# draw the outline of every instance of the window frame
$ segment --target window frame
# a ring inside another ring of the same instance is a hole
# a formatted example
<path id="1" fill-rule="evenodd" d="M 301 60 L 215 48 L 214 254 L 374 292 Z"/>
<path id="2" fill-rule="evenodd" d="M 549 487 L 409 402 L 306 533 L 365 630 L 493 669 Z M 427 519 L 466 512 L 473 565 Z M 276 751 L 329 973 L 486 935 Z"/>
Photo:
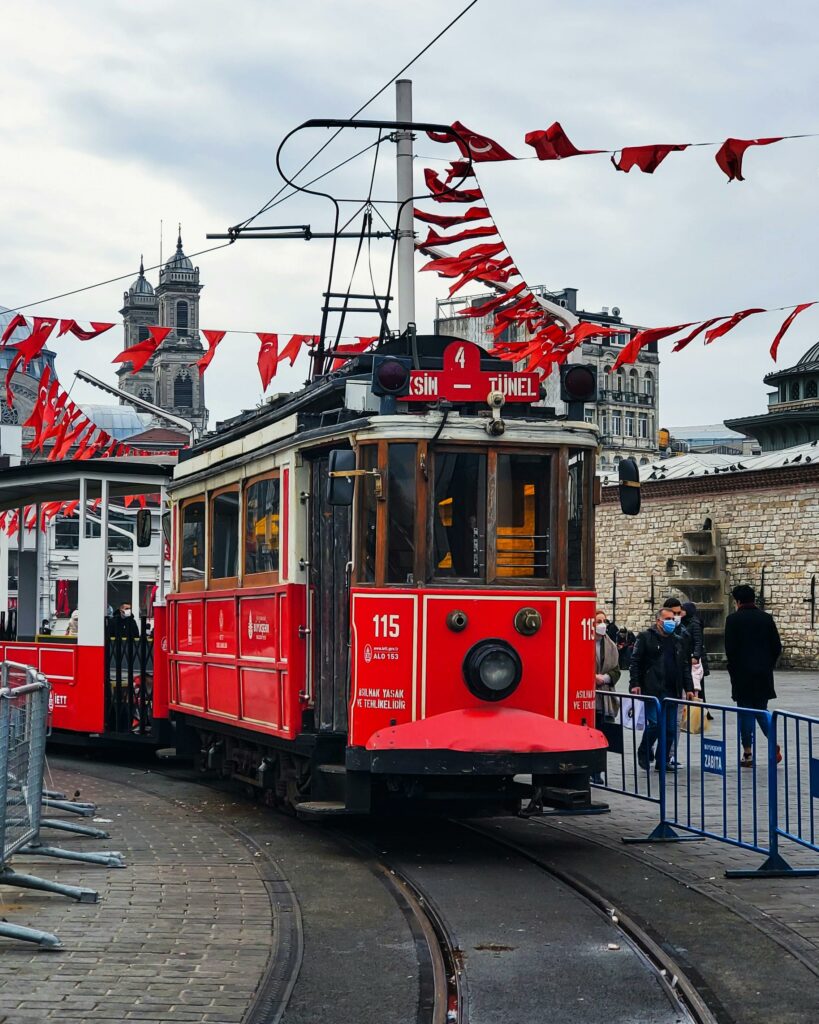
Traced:
<path id="1" fill-rule="evenodd" d="M 177 536 L 176 571 L 178 583 L 177 588 L 179 592 L 190 592 L 203 591 L 207 589 L 207 578 L 209 570 L 208 513 L 209 505 L 207 493 L 204 492 L 181 500 L 178 506 L 179 510 L 177 518 Z M 184 511 L 188 506 L 199 502 L 203 503 L 204 519 L 204 543 L 205 547 L 204 556 L 204 573 L 200 580 L 182 581 L 182 557 L 184 542 Z"/>
<path id="2" fill-rule="evenodd" d="M 243 539 L 242 514 L 242 489 L 240 483 L 237 481 L 208 492 L 206 527 L 207 546 L 206 557 L 206 577 L 208 590 L 218 590 L 237 589 L 239 585 L 242 559 L 237 549 L 237 572 L 234 576 L 218 578 L 213 578 L 213 559 L 212 555 L 214 535 L 214 501 L 221 495 L 228 492 L 236 492 L 239 499 L 238 531 L 237 544 L 241 545 Z"/>
<path id="3" fill-rule="evenodd" d="M 283 507 L 282 496 L 281 471 L 277 468 L 247 478 L 243 483 L 240 502 L 240 532 L 241 554 L 239 561 L 239 568 L 241 576 L 241 585 L 251 587 L 279 584 L 281 575 L 281 545 L 283 521 L 286 511 Z M 248 573 L 246 566 L 246 545 L 247 497 L 248 489 L 255 484 L 265 480 L 275 480 L 279 483 L 278 506 L 278 558 L 279 570 Z"/>

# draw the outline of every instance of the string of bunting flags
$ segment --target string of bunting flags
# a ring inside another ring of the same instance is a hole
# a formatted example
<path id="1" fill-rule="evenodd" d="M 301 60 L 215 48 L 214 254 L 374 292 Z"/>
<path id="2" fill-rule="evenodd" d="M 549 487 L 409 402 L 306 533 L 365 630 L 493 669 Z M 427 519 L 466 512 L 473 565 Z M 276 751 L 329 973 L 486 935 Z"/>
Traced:
<path id="1" fill-rule="evenodd" d="M 492 139 L 472 133 L 456 120 L 452 127 L 466 139 L 470 152 L 458 141 L 463 157 L 471 154 L 473 163 L 454 159 L 446 170 L 444 179 L 429 167 L 423 171 L 430 199 L 441 204 L 460 204 L 467 207 L 464 213 L 440 214 L 416 207 L 414 211 L 415 220 L 426 226 L 426 236 L 416 243 L 416 249 L 431 257 L 420 269 L 453 281 L 449 288 L 450 298 L 473 280 L 499 289 L 496 298 L 458 310 L 458 315 L 469 317 L 495 316 L 490 333 L 496 340 L 490 354 L 525 365 L 526 369 L 548 376 L 554 364 L 565 363 L 570 353 L 590 338 L 622 333 L 622 328 L 583 322 L 569 329 L 541 305 L 515 265 L 489 209 L 479 183 L 475 162 L 513 158 Z M 704 332 L 704 344 L 711 344 L 754 314 L 790 310 L 771 343 L 771 356 L 775 361 L 782 338 L 800 313 L 818 303 L 813 301 L 767 309 L 756 307 L 704 320 L 669 326 L 649 328 L 637 332 L 618 354 L 611 370 L 636 361 L 643 347 L 686 331 L 690 332 L 674 340 L 672 351 L 679 352 Z M 541 158 L 554 159 L 600 151 L 576 151 L 557 124 L 546 130 L 557 155 Z M 451 255 L 439 251 L 444 247 L 473 240 L 487 239 Z M 468 174 L 475 179 L 475 188 L 449 187 L 451 182 Z M 525 335 L 524 340 L 498 342 L 501 335 L 511 328 Z M 429 136 L 442 143 L 452 143 L 451 137 L 430 131 Z M 490 222 L 477 227 L 467 226 L 477 221 Z M 441 233 L 456 227 L 453 233 Z"/>
<path id="2" fill-rule="evenodd" d="M 628 173 L 634 166 L 644 173 L 652 174 L 671 153 L 693 148 L 716 147 L 715 161 L 730 181 L 743 181 L 742 166 L 746 151 L 752 146 L 766 146 L 786 140 L 818 137 L 819 133 L 808 133 L 749 139 L 727 138 L 721 143 L 704 142 L 629 146 L 613 149 L 579 149 L 571 142 L 561 124 L 557 121 L 545 129 L 528 132 L 523 141 L 534 149 L 536 158 L 541 161 L 554 161 L 578 156 L 608 154 L 615 169 Z M 462 137 L 454 141 L 449 135 L 433 132 L 426 133 L 435 141 L 445 143 L 456 142 L 464 158 L 470 157 L 474 163 L 528 159 L 515 156 L 494 140 L 469 129 L 458 120 L 450 126 Z M 456 171 L 451 177 L 464 176 Z"/>
<path id="3" fill-rule="evenodd" d="M 45 532 L 50 522 L 58 515 L 71 518 L 78 514 L 79 499 L 64 502 L 56 501 L 39 505 L 39 517 L 36 505 L 26 505 L 21 512 L 24 530 L 31 531 L 39 528 L 41 532 Z M 0 513 L 0 530 L 10 537 L 15 536 L 20 527 L 20 515 L 18 510 L 7 510 Z M 160 502 L 160 494 L 147 495 L 141 494 L 122 498 L 123 504 L 127 509 L 136 502 L 141 508 L 146 508 L 149 502 L 157 507 Z M 88 501 L 86 506 L 89 512 L 97 512 L 101 504 L 101 497 Z"/>
<path id="4" fill-rule="evenodd" d="M 73 460 L 87 460 L 95 456 L 110 457 L 165 455 L 170 456 L 178 455 L 178 450 L 159 452 L 133 447 L 119 441 L 101 428 L 97 427 L 69 397 L 56 376 L 52 376 L 50 367 L 46 366 L 40 378 L 37 396 L 32 412 L 21 426 L 33 428 L 35 434 L 26 447 L 33 451 L 45 451 L 46 441 L 52 444 L 46 461 L 58 461 L 69 457 Z"/>

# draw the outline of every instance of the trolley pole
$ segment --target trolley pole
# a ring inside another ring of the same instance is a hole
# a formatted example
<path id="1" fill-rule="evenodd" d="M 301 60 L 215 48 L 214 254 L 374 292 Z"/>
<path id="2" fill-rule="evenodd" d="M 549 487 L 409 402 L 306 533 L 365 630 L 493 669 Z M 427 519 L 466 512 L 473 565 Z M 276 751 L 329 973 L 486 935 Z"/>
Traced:
<path id="1" fill-rule="evenodd" d="M 398 225 L 397 251 L 396 255 L 397 271 L 399 325 L 401 333 L 405 332 L 409 324 L 415 322 L 414 256 L 413 207 L 411 200 L 413 193 L 413 132 L 397 130 L 395 134 L 397 145 L 396 161 L 397 167 L 397 197 L 399 204 L 404 203 L 400 210 Z M 396 121 L 403 122 L 412 122 L 412 80 L 401 79 L 396 82 Z"/>

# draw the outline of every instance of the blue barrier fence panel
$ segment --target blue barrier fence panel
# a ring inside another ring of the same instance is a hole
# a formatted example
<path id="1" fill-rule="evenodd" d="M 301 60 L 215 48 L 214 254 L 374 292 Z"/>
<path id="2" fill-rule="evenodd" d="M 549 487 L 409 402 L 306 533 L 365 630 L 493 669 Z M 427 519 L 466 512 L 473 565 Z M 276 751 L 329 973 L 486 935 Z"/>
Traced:
<path id="1" fill-rule="evenodd" d="M 782 771 L 778 780 L 778 807 L 777 834 L 815 852 L 819 852 L 819 721 L 809 716 L 777 710 L 774 714 L 776 737 L 781 757 Z"/>
<path id="2" fill-rule="evenodd" d="M 606 769 L 601 778 L 592 778 L 592 787 L 660 804 L 662 791 L 660 776 L 651 770 L 655 765 L 647 759 L 642 763 L 641 750 L 645 750 L 645 725 L 647 720 L 660 721 L 661 707 L 658 698 L 606 690 L 596 690 L 597 711 L 596 727 L 605 733 L 609 744 Z"/>

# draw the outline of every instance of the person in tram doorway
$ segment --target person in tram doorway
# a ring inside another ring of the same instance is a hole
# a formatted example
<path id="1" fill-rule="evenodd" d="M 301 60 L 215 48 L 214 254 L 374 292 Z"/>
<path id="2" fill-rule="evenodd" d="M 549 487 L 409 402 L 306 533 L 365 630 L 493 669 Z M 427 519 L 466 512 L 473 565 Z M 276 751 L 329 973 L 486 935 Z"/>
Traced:
<path id="1" fill-rule="evenodd" d="M 758 722 L 764 735 L 768 736 L 768 722 L 765 716 L 754 713 L 767 711 L 769 700 L 777 698 L 774 687 L 774 668 L 783 648 L 774 619 L 756 605 L 754 589 L 747 585 L 740 585 L 731 590 L 737 610 L 727 616 L 725 624 L 725 652 L 733 699 L 740 709 L 751 709 L 746 712 L 741 710 L 739 717 L 740 736 L 743 752 L 740 764 L 744 767 L 753 766 L 754 722 Z M 777 762 L 782 760 L 781 751 L 777 746 Z"/>
<path id="2" fill-rule="evenodd" d="M 68 636 L 78 636 L 78 611 L 76 608 L 71 614 L 66 628 L 65 635 Z"/>
<path id="3" fill-rule="evenodd" d="M 134 618 L 130 602 L 123 602 L 116 611 L 110 618 L 110 634 L 112 638 L 117 638 L 126 639 L 130 638 L 137 639 L 140 634 L 139 627 Z"/>
<path id="4" fill-rule="evenodd" d="M 598 609 L 596 613 L 595 660 L 595 705 L 596 721 L 599 729 L 605 724 L 614 722 L 618 709 L 618 700 L 610 696 L 606 693 L 613 692 L 621 674 L 619 666 L 619 653 L 615 643 L 610 636 L 608 617 L 604 610 Z M 602 774 L 596 773 L 591 781 L 602 786 L 603 782 Z"/>
<path id="5" fill-rule="evenodd" d="M 671 608 L 663 607 L 656 612 L 654 625 L 637 636 L 630 664 L 630 691 L 634 694 L 658 698 L 661 702 L 666 698 L 679 699 L 685 694 L 690 700 L 693 696 L 689 642 L 677 630 L 678 625 Z M 655 759 L 655 747 L 660 737 L 660 727 L 665 726 L 667 769 L 674 771 L 679 766 L 674 757 L 677 726 L 677 715 L 665 713 L 662 707 L 659 711 L 653 700 L 645 703 L 646 728 L 637 752 L 638 765 L 646 771 L 651 761 Z M 658 759 L 656 766 L 658 772 L 662 766 Z"/>

